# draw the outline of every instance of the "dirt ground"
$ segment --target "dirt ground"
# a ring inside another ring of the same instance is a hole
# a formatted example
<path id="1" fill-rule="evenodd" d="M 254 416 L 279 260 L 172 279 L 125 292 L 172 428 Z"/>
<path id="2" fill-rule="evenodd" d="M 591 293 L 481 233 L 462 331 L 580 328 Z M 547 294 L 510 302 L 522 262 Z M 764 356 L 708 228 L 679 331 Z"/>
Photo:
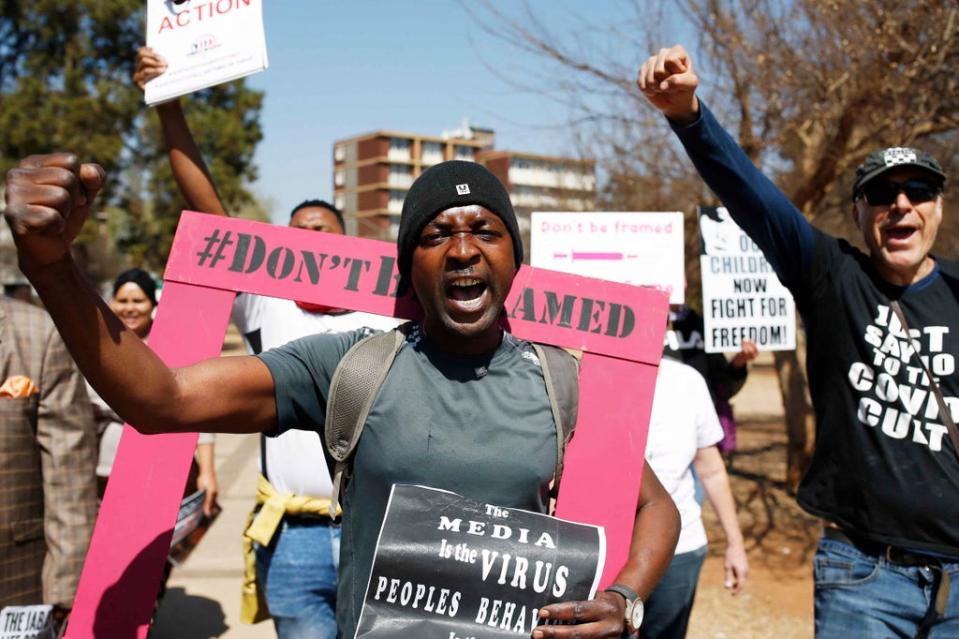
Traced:
<path id="1" fill-rule="evenodd" d="M 740 424 L 737 434 L 738 450 L 727 458 L 732 490 L 737 503 L 750 563 L 750 572 L 745 592 L 733 597 L 723 587 L 723 534 L 708 503 L 704 508 L 704 519 L 711 544 L 701 577 L 688 634 L 691 639 L 743 639 L 775 637 L 779 639 L 805 639 L 813 636 L 812 575 L 812 560 L 818 536 L 818 521 L 801 511 L 784 487 L 786 438 L 783 425 L 779 422 Z"/>

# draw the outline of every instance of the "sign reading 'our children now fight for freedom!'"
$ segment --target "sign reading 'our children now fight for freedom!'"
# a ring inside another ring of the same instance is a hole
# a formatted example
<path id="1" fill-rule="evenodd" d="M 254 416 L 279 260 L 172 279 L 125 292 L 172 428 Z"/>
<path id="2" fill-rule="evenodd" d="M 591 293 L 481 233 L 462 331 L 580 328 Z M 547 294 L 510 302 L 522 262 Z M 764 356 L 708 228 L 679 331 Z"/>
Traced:
<path id="1" fill-rule="evenodd" d="M 796 343 L 795 303 L 791 294 L 782 284 L 759 248 L 731 218 L 724 207 L 699 207 L 699 219 L 702 244 L 701 264 L 705 350 L 709 352 L 739 352 L 743 340 L 751 340 L 762 350 L 793 350 Z"/>
<path id="2" fill-rule="evenodd" d="M 377 545 L 372 571 L 355 639 L 394 639 L 399 636 L 423 639 L 487 639 L 527 637 L 540 622 L 537 611 L 543 606 L 559 602 L 591 599 L 597 589 L 605 557 L 605 537 L 603 528 L 569 522 L 541 514 L 475 502 L 453 493 L 419 486 L 394 485 Z"/>
<path id="3" fill-rule="evenodd" d="M 151 105 L 264 70 L 268 65 L 263 19 L 263 0 L 147 0 L 147 44 L 166 60 L 169 69 L 145 85 L 145 102 Z"/>

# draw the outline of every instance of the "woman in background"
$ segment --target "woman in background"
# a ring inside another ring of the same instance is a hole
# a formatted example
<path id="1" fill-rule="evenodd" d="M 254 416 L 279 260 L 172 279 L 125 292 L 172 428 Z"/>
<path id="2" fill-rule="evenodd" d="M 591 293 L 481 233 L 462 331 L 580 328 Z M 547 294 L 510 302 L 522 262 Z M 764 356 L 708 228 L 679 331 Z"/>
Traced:
<path id="1" fill-rule="evenodd" d="M 154 311 L 157 305 L 155 280 L 145 271 L 135 267 L 119 274 L 113 284 L 113 293 L 109 303 L 111 310 L 142 340 L 146 341 L 152 328 Z M 123 421 L 88 384 L 87 389 L 91 400 L 100 438 L 97 471 L 100 498 L 102 498 L 113 464 L 123 427 Z M 203 514 L 210 518 L 215 507 L 218 488 L 214 460 L 214 438 L 212 434 L 201 433 L 198 441 L 196 457 L 196 468 L 191 473 L 191 480 L 188 484 L 188 494 L 198 490 L 205 490 Z"/>
<path id="2" fill-rule="evenodd" d="M 681 531 L 673 559 L 667 572 L 645 603 L 645 614 L 639 634 L 644 639 L 683 639 L 686 635 L 688 622 L 707 549 L 707 539 L 699 502 L 695 497 L 693 470 L 699 476 L 707 499 L 715 511 L 725 537 L 724 568 L 724 586 L 734 595 L 742 591 L 747 580 L 748 561 L 725 466 L 717 446 L 724 436 L 704 379 L 695 369 L 667 356 L 662 359 L 657 376 L 646 449 L 646 459 L 675 503 L 681 518 Z"/>

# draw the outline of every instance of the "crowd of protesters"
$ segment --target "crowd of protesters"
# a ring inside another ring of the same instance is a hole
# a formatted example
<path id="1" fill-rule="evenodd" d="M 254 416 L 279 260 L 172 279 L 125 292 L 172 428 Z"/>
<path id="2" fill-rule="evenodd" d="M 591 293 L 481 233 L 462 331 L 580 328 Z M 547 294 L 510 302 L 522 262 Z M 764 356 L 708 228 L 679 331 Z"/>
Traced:
<path id="1" fill-rule="evenodd" d="M 400 275 L 415 293 L 425 319 L 399 327 L 394 319 L 248 294 L 237 296 L 232 314 L 250 353 L 171 370 L 145 345 L 158 299 L 155 279 L 138 268 L 121 273 L 105 301 L 80 273 L 69 250 L 107 177 L 101 168 L 63 152 L 25 158 L 6 178 L 7 215 L 23 270 L 47 311 L 0 298 L 0 460 L 15 476 L 0 492 L 0 606 L 54 603 L 59 620 L 67 617 L 95 515 L 98 475 L 101 495 L 125 420 L 144 433 L 211 431 L 261 435 L 259 488 L 247 527 L 243 619 L 250 623 L 272 617 L 278 637 L 353 637 L 390 488 L 395 483 L 423 484 L 455 492 L 483 502 L 547 513 L 562 449 L 538 351 L 499 326 L 504 301 L 524 254 L 517 218 L 505 187 L 480 164 L 448 160 L 424 171 L 410 187 L 400 219 L 397 248 Z M 806 511 L 822 519 L 822 534 L 814 560 L 816 637 L 959 637 L 959 538 L 959 435 L 952 417 L 959 381 L 955 370 L 959 267 L 930 253 L 942 220 L 945 173 L 935 158 L 915 148 L 887 147 L 870 154 L 856 172 L 850 209 L 867 251 L 817 230 L 752 163 L 697 96 L 698 79 L 688 52 L 678 46 L 654 54 L 640 68 L 637 85 L 650 104 L 665 116 L 702 178 L 763 253 L 797 301 L 808 343 L 808 375 L 816 419 L 816 451 L 796 498 Z M 642 484 L 628 559 L 611 586 L 591 599 L 543 607 L 540 619 L 570 624 L 537 626 L 532 637 L 685 637 L 707 542 L 694 485 L 698 482 L 717 514 L 725 539 L 725 585 L 735 595 L 747 585 L 748 560 L 720 450 L 735 445 L 729 399 L 741 387 L 757 348 L 748 342 L 732 360 L 668 343 L 656 385 Z M 371 334 L 396 330 L 400 346 L 359 441 L 340 512 L 322 441 L 332 378 L 349 351 Z M 175 180 L 191 209 L 227 215 L 177 99 L 156 107 Z M 343 214 L 323 200 L 306 200 L 290 213 L 291 228 L 344 234 Z M 204 490 L 207 516 L 218 506 L 212 438 L 198 446 L 194 489 Z M 167 68 L 154 51 L 140 49 L 134 78 L 141 88 Z M 697 318 L 686 308 L 672 315 L 678 345 L 693 345 Z M 422 458 L 434 437 L 444 438 L 446 454 Z"/>

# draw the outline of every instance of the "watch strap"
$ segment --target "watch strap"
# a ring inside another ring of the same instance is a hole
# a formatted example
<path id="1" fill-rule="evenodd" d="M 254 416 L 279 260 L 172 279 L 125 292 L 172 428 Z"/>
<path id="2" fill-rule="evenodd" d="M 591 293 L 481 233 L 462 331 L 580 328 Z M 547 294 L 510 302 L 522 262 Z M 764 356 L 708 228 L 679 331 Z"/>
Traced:
<path id="1" fill-rule="evenodd" d="M 607 592 L 613 592 L 618 594 L 625 599 L 626 604 L 629 604 L 638 598 L 638 593 L 625 585 L 614 583 L 609 586 L 604 590 Z"/>

